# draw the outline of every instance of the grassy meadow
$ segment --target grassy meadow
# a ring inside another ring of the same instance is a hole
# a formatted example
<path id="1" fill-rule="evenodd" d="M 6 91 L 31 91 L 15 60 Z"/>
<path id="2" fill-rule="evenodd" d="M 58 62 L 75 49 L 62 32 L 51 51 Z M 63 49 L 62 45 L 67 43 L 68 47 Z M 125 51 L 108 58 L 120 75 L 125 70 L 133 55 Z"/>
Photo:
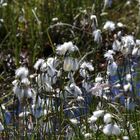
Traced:
<path id="1" fill-rule="evenodd" d="M 92 140 L 139 140 L 140 138 L 140 53 L 140 0 L 0 0 L 0 140 Z"/>

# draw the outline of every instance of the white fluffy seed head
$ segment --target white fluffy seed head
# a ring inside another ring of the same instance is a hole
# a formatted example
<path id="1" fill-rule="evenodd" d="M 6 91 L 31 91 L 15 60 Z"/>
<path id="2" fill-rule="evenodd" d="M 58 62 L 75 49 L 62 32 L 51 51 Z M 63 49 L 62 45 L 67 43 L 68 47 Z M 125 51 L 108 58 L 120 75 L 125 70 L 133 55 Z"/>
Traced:
<path id="1" fill-rule="evenodd" d="M 103 79 L 101 76 L 100 72 L 96 77 L 95 80 L 96 83 L 100 83 Z"/>
<path id="2" fill-rule="evenodd" d="M 6 110 L 5 106 L 3 105 L 5 104 L 1 104 L 1 106 L 2 110 Z"/>
<path id="3" fill-rule="evenodd" d="M 28 125 L 28 128 L 29 130 L 33 130 L 33 123 L 30 122 Z"/>
<path id="4" fill-rule="evenodd" d="M 0 131 L 3 131 L 4 129 L 4 127 L 2 123 L 0 121 Z"/>
<path id="5" fill-rule="evenodd" d="M 22 117 L 26 117 L 31 113 L 27 111 L 25 112 L 21 112 L 19 115 L 19 117 L 24 118 Z"/>
<path id="6" fill-rule="evenodd" d="M 15 86 L 18 84 L 18 80 L 15 80 L 11 83 Z"/>
<path id="7" fill-rule="evenodd" d="M 107 21 L 103 27 L 104 30 L 112 31 L 115 30 L 115 23 L 111 21 Z"/>
<path id="8" fill-rule="evenodd" d="M 94 66 L 93 68 L 92 63 L 87 62 L 83 62 L 80 67 L 82 69 L 88 69 L 89 71 L 93 71 L 94 70 Z"/>
<path id="9" fill-rule="evenodd" d="M 98 23 L 96 15 L 91 15 L 90 18 L 92 21 L 92 25 L 93 29 L 97 29 L 95 28 L 98 27 Z"/>
<path id="10" fill-rule="evenodd" d="M 58 17 L 54 17 L 53 19 L 52 17 L 52 21 L 56 22 L 57 20 L 58 22 Z"/>
<path id="11" fill-rule="evenodd" d="M 130 82 L 132 77 L 131 74 L 127 74 L 126 76 L 126 80 L 129 82 Z"/>
<path id="12" fill-rule="evenodd" d="M 15 73 L 16 77 L 22 79 L 27 77 L 29 73 L 28 69 L 25 67 L 21 67 L 17 69 Z"/>
<path id="13" fill-rule="evenodd" d="M 39 69 L 44 62 L 44 59 L 38 59 L 34 65 L 34 69 L 36 70 L 40 70 Z"/>
<path id="14" fill-rule="evenodd" d="M 58 45 L 56 49 L 56 53 L 60 55 L 65 55 L 68 51 L 70 53 L 78 50 L 78 47 L 76 45 L 72 45 L 74 44 L 70 41 L 68 42 L 63 43 L 65 44 L 59 45 Z"/>
<path id="15" fill-rule="evenodd" d="M 91 133 L 88 133 L 84 134 L 84 137 L 88 139 L 91 138 L 92 138 L 92 134 Z"/>
<path id="16" fill-rule="evenodd" d="M 97 29 L 98 30 L 93 31 L 93 35 L 94 39 L 95 42 L 100 43 L 102 42 L 101 30 Z"/>
<path id="17" fill-rule="evenodd" d="M 117 23 L 117 27 L 121 27 L 120 28 L 124 27 L 123 23 L 119 22 Z"/>
<path id="18" fill-rule="evenodd" d="M 112 45 L 112 49 L 115 51 L 119 51 L 121 47 L 121 43 L 117 40 L 115 38 L 115 40 Z"/>
<path id="19" fill-rule="evenodd" d="M 93 114 L 88 120 L 88 123 L 92 123 L 96 122 L 97 118 L 97 116 L 96 118 Z"/>
<path id="20" fill-rule="evenodd" d="M 77 125 L 78 124 L 78 120 L 74 118 L 70 119 L 70 121 L 73 125 Z"/>
<path id="21" fill-rule="evenodd" d="M 131 85 L 129 82 L 127 85 L 126 83 L 123 87 L 125 92 L 126 92 L 130 91 L 132 86 Z"/>
<path id="22" fill-rule="evenodd" d="M 104 114 L 104 110 L 96 110 L 98 111 L 94 111 L 93 114 L 94 116 L 98 118 L 103 116 Z"/>
<path id="23" fill-rule="evenodd" d="M 116 136 L 120 135 L 121 131 L 118 125 L 116 124 L 108 124 L 104 126 L 103 131 L 104 134 L 109 136 L 112 135 L 116 135 Z"/>
<path id="24" fill-rule="evenodd" d="M 116 62 L 112 62 L 111 64 L 108 64 L 107 69 L 107 74 L 111 76 L 114 76 L 117 72 L 118 66 Z"/>
<path id="25" fill-rule="evenodd" d="M 113 127 L 112 134 L 113 134 L 117 136 L 120 135 L 121 131 L 118 125 L 116 124 L 115 123 Z"/>
<path id="26" fill-rule="evenodd" d="M 113 87 L 118 88 L 122 87 L 121 86 L 118 82 L 117 84 L 113 85 Z"/>
<path id="27" fill-rule="evenodd" d="M 23 78 L 21 81 L 22 84 L 26 86 L 29 86 L 30 84 L 30 82 L 28 78 Z"/>
<path id="28" fill-rule="evenodd" d="M 112 124 L 106 124 L 108 125 L 104 126 L 103 131 L 104 134 L 109 136 L 112 135 Z"/>
<path id="29" fill-rule="evenodd" d="M 80 102 L 80 101 L 84 101 L 84 98 L 82 96 L 78 96 L 76 100 Z"/>
<path id="30" fill-rule="evenodd" d="M 109 123 L 112 121 L 112 115 L 110 113 L 106 113 L 104 116 L 104 123 L 108 124 Z"/>
<path id="31" fill-rule="evenodd" d="M 44 62 L 40 65 L 40 70 L 43 72 L 45 72 L 47 68 L 47 64 L 48 63 Z"/>
<path id="32" fill-rule="evenodd" d="M 64 71 L 76 71 L 77 70 L 79 66 L 78 65 L 78 60 L 71 57 L 66 57 L 64 60 L 64 62 L 63 67 Z"/>
<path id="33" fill-rule="evenodd" d="M 138 54 L 139 47 L 138 49 L 138 47 L 134 47 L 132 51 L 132 55 L 135 56 Z"/>
<path id="34" fill-rule="evenodd" d="M 96 77 L 95 80 L 96 83 L 100 82 L 104 79 L 101 77 Z"/>
<path id="35" fill-rule="evenodd" d="M 124 136 L 123 135 L 122 140 L 129 140 L 129 137 L 128 136 Z"/>

